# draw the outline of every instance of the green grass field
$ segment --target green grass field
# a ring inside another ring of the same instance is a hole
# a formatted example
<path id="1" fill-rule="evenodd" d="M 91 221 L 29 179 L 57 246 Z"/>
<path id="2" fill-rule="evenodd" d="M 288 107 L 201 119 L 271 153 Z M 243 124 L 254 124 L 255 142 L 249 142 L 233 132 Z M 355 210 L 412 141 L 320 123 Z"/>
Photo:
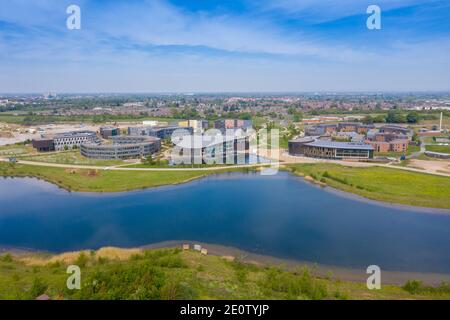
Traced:
<path id="1" fill-rule="evenodd" d="M 450 154 L 450 145 L 426 145 L 426 150 L 429 151 L 434 152 L 445 153 Z"/>
<path id="2" fill-rule="evenodd" d="M 14 144 L 10 145 L 0 146 L 0 157 L 17 156 L 31 153 L 34 151 L 31 145 L 17 144 Z"/>
<path id="3" fill-rule="evenodd" d="M 381 290 L 368 290 L 365 283 L 349 282 L 338 280 L 331 274 L 321 278 L 313 269 L 301 268 L 291 271 L 279 268 L 246 263 L 217 256 L 204 256 L 194 251 L 181 251 L 180 249 L 136 250 L 130 251 L 110 248 L 105 251 L 88 251 L 80 253 L 71 253 L 57 257 L 35 255 L 22 257 L 0 256 L 0 299 L 34 299 L 42 294 L 47 294 L 53 299 L 113 300 L 124 299 L 161 299 L 165 300 L 186 299 L 286 299 L 316 300 L 327 299 L 337 300 L 356 299 L 450 299 L 450 286 L 444 284 L 438 287 L 430 287 L 415 281 L 409 283 L 405 286 L 383 285 Z M 69 290 L 66 285 L 67 275 L 66 270 L 68 264 L 75 264 L 81 267 L 81 290 Z"/>
<path id="4" fill-rule="evenodd" d="M 200 178 L 211 174 L 227 172 L 233 170 L 199 171 L 164 171 L 160 172 L 150 171 L 122 171 L 102 170 L 72 169 L 58 168 L 7 163 L 3 162 L 0 165 L 0 176 L 36 177 L 56 184 L 63 188 L 74 191 L 93 192 L 118 192 L 166 185 L 177 184 Z"/>
<path id="5" fill-rule="evenodd" d="M 381 167 L 356 168 L 332 164 L 299 164 L 297 165 L 289 165 L 288 170 L 293 170 L 295 174 L 300 174 L 311 177 L 332 187 L 348 192 L 360 195 L 370 199 L 393 203 L 417 206 L 440 208 L 450 209 L 450 178 L 439 176 L 405 171 Z"/>
<path id="6" fill-rule="evenodd" d="M 20 156 L 20 159 L 31 161 L 66 164 L 83 165 L 108 166 L 115 165 L 124 164 L 124 162 L 120 160 L 100 160 L 87 158 L 81 155 L 79 150 L 72 150 L 68 151 L 56 152 L 47 153 L 43 153 L 35 155 L 28 155 Z"/>

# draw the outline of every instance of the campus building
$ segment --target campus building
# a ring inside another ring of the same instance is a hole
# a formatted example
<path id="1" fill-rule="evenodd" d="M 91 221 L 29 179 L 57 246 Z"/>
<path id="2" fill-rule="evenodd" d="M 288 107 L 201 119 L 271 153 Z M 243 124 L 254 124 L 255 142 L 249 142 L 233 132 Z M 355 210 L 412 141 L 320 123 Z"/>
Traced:
<path id="1" fill-rule="evenodd" d="M 252 128 L 252 120 L 231 119 L 219 119 L 221 120 L 216 120 L 214 123 L 214 128 L 219 130 L 224 133 L 227 129 L 241 129 L 245 130 L 251 128 Z"/>
<path id="2" fill-rule="evenodd" d="M 82 144 L 87 143 L 98 143 L 99 141 L 98 136 L 97 138 L 96 132 L 92 131 L 70 131 L 72 132 L 67 132 L 55 135 L 53 141 L 54 139 L 54 144 L 55 150 L 60 150 L 71 149 L 75 146 L 78 147 Z"/>
<path id="3" fill-rule="evenodd" d="M 313 136 L 330 135 L 337 132 L 337 125 L 335 124 L 317 124 L 319 125 L 314 125 L 306 127 L 305 130 L 305 135 L 308 136 Z"/>
<path id="4" fill-rule="evenodd" d="M 380 127 L 380 133 L 393 134 L 409 135 L 411 134 L 411 130 L 407 128 L 401 126 L 393 125 L 387 125 Z"/>
<path id="5" fill-rule="evenodd" d="M 194 131 L 192 127 L 169 126 L 137 126 L 135 127 L 128 127 L 128 134 L 134 136 L 151 136 L 156 137 L 160 139 L 164 139 L 171 138 L 172 134 L 177 130 L 184 130 L 188 135 L 192 135 Z"/>
<path id="6" fill-rule="evenodd" d="M 205 135 L 193 135 L 180 137 L 174 141 L 175 145 L 174 149 L 179 153 L 174 154 L 178 159 L 171 159 L 177 164 L 210 164 L 214 163 L 219 164 L 238 164 L 244 163 L 249 154 L 249 137 L 245 136 L 225 136 L 219 135 L 215 136 Z"/>
<path id="7" fill-rule="evenodd" d="M 32 144 L 33 148 L 34 148 L 39 152 L 45 152 L 54 151 L 55 149 L 54 142 L 53 138 L 39 138 L 37 139 L 33 139 Z"/>
<path id="8" fill-rule="evenodd" d="M 305 136 L 313 136 L 332 135 L 339 132 L 354 132 L 360 134 L 366 134 L 369 130 L 374 128 L 374 126 L 355 122 L 346 122 L 348 123 L 328 124 L 320 124 L 308 126 L 305 129 Z"/>
<path id="9" fill-rule="evenodd" d="M 289 141 L 289 155 L 328 159 L 356 159 L 361 160 L 368 159 L 372 159 L 373 157 L 374 148 L 370 144 L 347 142 L 341 142 L 322 140 L 309 137 L 298 139 Z"/>
<path id="10" fill-rule="evenodd" d="M 55 151 L 59 151 L 68 149 L 72 149 L 79 146 L 84 143 L 98 143 L 99 139 L 94 131 L 72 131 L 58 134 L 52 137 L 43 136 L 42 138 L 34 139 L 32 142 L 33 147 L 38 151 L 42 152 Z"/>
<path id="11" fill-rule="evenodd" d="M 100 127 L 100 135 L 101 135 L 103 139 L 108 139 L 111 137 L 120 135 L 120 129 L 117 127 L 110 126 L 106 126 L 104 127 Z"/>
<path id="12" fill-rule="evenodd" d="M 390 152 L 406 152 L 408 149 L 409 144 L 409 140 L 405 139 L 398 139 L 394 140 L 391 140 L 387 142 L 385 141 L 373 141 L 369 143 L 374 147 L 375 152 L 383 153 Z"/>
<path id="13" fill-rule="evenodd" d="M 178 126 L 179 126 L 184 128 L 189 127 L 193 128 L 195 132 L 203 132 L 203 131 L 208 129 L 209 127 L 209 121 L 205 120 L 186 120 L 178 122 Z"/>
<path id="14" fill-rule="evenodd" d="M 145 157 L 159 151 L 161 147 L 161 142 L 159 138 L 147 136 L 113 136 L 111 138 L 112 144 L 105 144 L 87 143 L 81 145 L 80 150 L 82 155 L 89 158 L 102 159 L 121 159 Z"/>

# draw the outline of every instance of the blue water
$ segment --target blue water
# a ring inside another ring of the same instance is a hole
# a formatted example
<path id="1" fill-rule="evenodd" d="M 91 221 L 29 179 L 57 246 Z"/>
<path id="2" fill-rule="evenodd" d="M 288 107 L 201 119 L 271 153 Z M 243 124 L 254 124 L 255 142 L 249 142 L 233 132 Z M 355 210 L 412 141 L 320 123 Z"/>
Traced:
<path id="1" fill-rule="evenodd" d="M 70 193 L 48 183 L 32 179 L 17 178 L 0 179 L 0 246 L 23 247 L 57 252 L 106 246 L 132 247 L 170 240 L 190 240 L 235 247 L 257 253 L 280 257 L 347 267 L 362 267 L 375 264 L 386 270 L 393 270 L 450 273 L 450 215 L 430 214 L 410 209 L 402 209 L 378 205 L 345 197 L 323 190 L 287 173 L 280 173 L 275 176 L 262 176 L 258 174 L 229 174 L 214 176 L 183 185 L 116 194 L 100 194 Z"/>

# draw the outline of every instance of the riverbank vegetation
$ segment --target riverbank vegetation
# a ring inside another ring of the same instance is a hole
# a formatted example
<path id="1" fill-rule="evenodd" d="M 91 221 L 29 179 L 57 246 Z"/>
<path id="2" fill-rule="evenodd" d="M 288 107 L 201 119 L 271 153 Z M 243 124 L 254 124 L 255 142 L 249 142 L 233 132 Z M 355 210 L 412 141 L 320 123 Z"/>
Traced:
<path id="1" fill-rule="evenodd" d="M 321 184 L 371 199 L 391 203 L 434 208 L 450 209 L 450 178 L 441 176 L 412 172 L 398 169 L 381 167 L 350 167 L 341 165 L 321 163 L 322 164 L 294 164 L 285 166 L 286 170 L 298 175 L 305 176 Z M 0 176 L 23 177 L 36 177 L 56 184 L 63 188 L 73 191 L 96 192 L 117 192 L 183 183 L 210 175 L 231 172 L 246 172 L 256 168 L 234 168 L 197 170 L 173 170 L 169 168 L 163 171 L 130 170 L 126 171 L 91 169 L 73 169 L 0 162 Z"/>
<path id="2" fill-rule="evenodd" d="M 442 153 L 450 154 L 450 145 L 426 145 L 426 150 L 428 151 Z"/>
<path id="3" fill-rule="evenodd" d="M 51 299 L 190 299 L 310 299 L 314 300 L 329 299 L 337 300 L 350 299 L 450 299 L 450 285 L 444 284 L 437 287 L 426 286 L 418 281 L 411 280 L 403 286 L 383 285 L 381 290 L 368 290 L 365 283 L 341 281 L 330 273 L 325 277 L 318 275 L 314 268 L 300 268 L 289 270 L 280 267 L 252 264 L 230 257 L 203 255 L 196 251 L 175 249 L 166 249 L 150 250 L 105 248 L 98 251 L 87 251 L 64 254 L 56 256 L 33 254 L 14 256 L 7 254 L 0 256 L 0 299 L 33 299 L 46 293 Z M 68 290 L 66 284 L 67 278 L 66 267 L 71 264 L 79 265 L 81 272 L 81 290 Z"/>
<path id="4" fill-rule="evenodd" d="M 334 188 L 359 195 L 370 199 L 399 204 L 427 207 L 450 209 L 450 178 L 446 177 L 412 172 L 382 167 L 351 167 L 333 164 L 297 164 L 287 166 L 287 169 L 295 174 L 310 177 L 316 181 Z"/>
<path id="5" fill-rule="evenodd" d="M 167 185 L 179 184 L 213 174 L 232 171 L 234 169 L 193 171 L 123 171 L 88 169 L 73 169 L 41 166 L 27 165 L 12 163 L 0 162 L 0 176 L 21 177 L 35 177 L 56 184 L 65 189 L 73 191 L 92 192 L 118 192 Z"/>

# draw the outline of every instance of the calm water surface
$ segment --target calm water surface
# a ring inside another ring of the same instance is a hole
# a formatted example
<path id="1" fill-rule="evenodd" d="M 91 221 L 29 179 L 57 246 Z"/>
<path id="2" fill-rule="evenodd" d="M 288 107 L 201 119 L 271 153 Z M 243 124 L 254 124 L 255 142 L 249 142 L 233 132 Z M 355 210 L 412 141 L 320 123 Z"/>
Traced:
<path id="1" fill-rule="evenodd" d="M 286 173 L 281 173 L 275 176 L 263 176 L 256 174 L 230 174 L 215 176 L 183 185 L 116 194 L 102 194 L 70 193 L 45 182 L 27 178 L 0 179 L 0 246 L 15 246 L 56 252 L 110 246 L 130 247 L 171 240 L 190 240 L 235 247 L 257 253 L 280 257 L 347 267 L 363 267 L 374 263 L 387 270 L 419 271 L 450 273 L 450 215 L 424 213 L 413 209 L 403 209 L 378 205 L 327 192 Z"/>

